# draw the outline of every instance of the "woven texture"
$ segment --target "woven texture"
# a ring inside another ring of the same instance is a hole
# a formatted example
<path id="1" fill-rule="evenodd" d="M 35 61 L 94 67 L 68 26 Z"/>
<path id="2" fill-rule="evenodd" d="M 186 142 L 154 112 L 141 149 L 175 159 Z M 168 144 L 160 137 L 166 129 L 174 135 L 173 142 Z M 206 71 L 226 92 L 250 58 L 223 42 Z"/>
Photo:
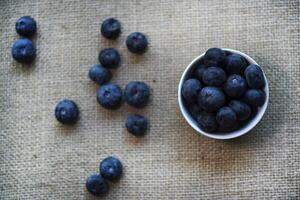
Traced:
<path id="1" fill-rule="evenodd" d="M 120 182 L 112 185 L 110 192 L 104 199 L 284 199 L 293 200 L 300 199 L 300 129 L 300 6 L 298 0 L 251 0 L 234 0 L 178 1 L 174 0 L 156 1 L 119 1 L 81 1 L 26 1 L 0 0 L 0 7 L 0 128 L 0 199 L 95 199 L 85 190 L 85 180 L 88 175 L 98 171 L 99 161 L 109 155 L 115 155 L 121 159 L 125 167 L 124 175 Z M 240 138 L 230 141 L 218 141 L 199 136 L 187 125 L 178 108 L 177 97 L 177 88 L 181 74 L 190 61 L 209 48 L 214 46 L 240 50 L 254 58 L 264 69 L 268 79 L 270 88 L 270 103 L 262 122 L 250 133 Z M 121 108 L 115 111 L 106 110 L 99 106 L 95 97 L 97 86 L 88 79 L 87 73 L 90 66 L 96 62 L 100 49 L 114 46 L 122 54 L 122 66 L 114 72 L 113 81 L 124 87 L 130 80 L 142 80 L 148 83 L 153 90 L 151 103 L 144 109 L 134 109 L 124 104 Z M 38 53 L 35 63 L 30 67 L 23 66 L 13 61 L 10 51 L 11 45 L 18 37 L 14 28 L 16 20 L 23 15 L 30 15 L 38 21 L 38 35 L 34 38 Z M 65 97 L 74 100 L 80 108 L 81 118 L 75 126 L 69 127 L 59 124 L 54 117 L 54 108 L 57 102 Z M 130 113 L 140 113 L 149 118 L 151 124 L 149 133 L 144 138 L 136 138 L 125 131 L 124 125 L 126 118 Z M 147 34 L 151 44 L 149 49 L 143 56 L 136 56 L 128 53 L 125 44 L 126 35 L 134 31 L 140 31 Z M 121 37 L 116 41 L 108 41 L 100 35 L 100 26 L 103 19 L 109 16 L 117 17 L 122 23 L 123 28 Z"/>

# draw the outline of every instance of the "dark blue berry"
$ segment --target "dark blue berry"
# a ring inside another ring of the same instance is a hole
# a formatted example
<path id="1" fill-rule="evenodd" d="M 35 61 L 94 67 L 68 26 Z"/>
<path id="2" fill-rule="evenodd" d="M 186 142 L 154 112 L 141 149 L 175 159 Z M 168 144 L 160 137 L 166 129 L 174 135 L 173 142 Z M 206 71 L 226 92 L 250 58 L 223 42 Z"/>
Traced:
<path id="1" fill-rule="evenodd" d="M 125 93 L 125 99 L 128 104 L 134 107 L 139 108 L 146 106 L 147 102 L 148 103 L 150 95 L 150 90 L 149 86 L 145 83 L 140 81 L 131 81 L 130 83 L 126 85 L 124 95 Z"/>
<path id="2" fill-rule="evenodd" d="M 200 114 L 203 110 L 199 105 L 195 103 L 196 104 L 192 104 L 188 106 L 188 110 L 191 114 L 194 119 L 196 119 L 199 114 L 200 116 Z"/>
<path id="3" fill-rule="evenodd" d="M 240 127 L 238 123 L 236 124 L 231 127 L 223 126 L 219 125 L 218 130 L 218 132 L 225 132 L 226 133 L 231 132 L 236 130 Z"/>
<path id="4" fill-rule="evenodd" d="M 209 86 L 221 86 L 226 80 L 226 74 L 223 69 L 222 69 L 218 67 L 210 67 L 206 69 L 205 69 L 203 73 L 202 78 L 203 83 Z"/>
<path id="5" fill-rule="evenodd" d="M 249 89 L 251 90 L 247 90 L 243 97 L 244 102 L 251 106 L 255 108 L 262 106 L 265 102 L 266 98 L 264 91 L 255 89 Z"/>
<path id="6" fill-rule="evenodd" d="M 99 168 L 101 174 L 103 178 L 112 181 L 114 181 L 120 178 L 122 174 L 123 170 L 123 168 L 122 164 L 119 159 L 118 159 L 114 157 L 108 157 L 101 161 Z"/>
<path id="7" fill-rule="evenodd" d="M 101 63 L 103 67 L 114 69 L 119 67 L 120 63 L 121 60 L 120 55 L 116 49 L 112 48 L 106 48 L 101 51 L 98 58 L 100 63 Z"/>
<path id="8" fill-rule="evenodd" d="M 21 35 L 25 37 L 29 37 L 34 35 L 35 34 L 37 30 L 37 26 L 36 22 L 32 17 L 28 16 L 24 16 L 20 18 L 16 21 L 15 29 L 16 27 L 16 32 Z"/>
<path id="9" fill-rule="evenodd" d="M 89 71 L 89 75 L 90 79 L 94 81 L 95 82 L 100 85 L 107 82 L 111 79 L 111 72 L 106 68 L 105 68 L 98 64 L 96 64 L 92 66 Z"/>
<path id="10" fill-rule="evenodd" d="M 218 123 L 217 123 L 215 114 L 211 113 L 203 112 L 199 115 L 198 114 L 197 120 L 199 127 L 205 131 L 209 132 L 213 132 L 217 130 L 218 126 Z"/>
<path id="11" fill-rule="evenodd" d="M 194 73 L 195 78 L 196 78 L 200 81 L 202 81 L 202 78 L 204 70 L 207 68 L 205 65 L 201 64 L 197 66 Z"/>
<path id="12" fill-rule="evenodd" d="M 127 37 L 126 42 L 127 47 L 129 51 L 133 53 L 140 54 L 144 53 L 147 49 L 148 43 L 148 41 L 146 37 L 143 33 L 137 32 L 133 32 Z"/>
<path id="13" fill-rule="evenodd" d="M 251 113 L 251 107 L 246 104 L 240 101 L 236 100 L 232 100 L 229 104 L 229 107 L 236 113 L 237 119 L 238 120 L 243 121 L 241 120 L 246 120 L 250 117 Z"/>
<path id="14" fill-rule="evenodd" d="M 207 50 L 204 56 L 204 64 L 207 66 L 213 66 L 222 67 L 224 64 L 226 60 L 226 54 L 222 49 L 218 48 L 211 48 Z"/>
<path id="15" fill-rule="evenodd" d="M 229 97 L 236 98 L 240 97 L 245 93 L 247 89 L 247 85 L 246 81 L 242 76 L 235 74 L 231 75 L 230 75 L 226 81 L 225 85 L 224 86 L 224 90 L 225 92 Z"/>
<path id="16" fill-rule="evenodd" d="M 65 99 L 63 100 L 62 100 L 56 105 L 55 112 L 55 116 L 58 121 L 64 124 L 73 124 L 78 120 L 79 116 L 79 111 L 78 107 L 74 101 Z"/>
<path id="17" fill-rule="evenodd" d="M 126 127 L 128 131 L 129 132 L 136 136 L 140 136 L 144 135 L 148 127 L 148 123 L 147 119 L 143 116 L 136 114 L 132 115 L 130 115 L 127 119 L 126 123 Z"/>
<path id="18" fill-rule="evenodd" d="M 89 192 L 94 195 L 103 195 L 107 193 L 109 189 L 108 185 L 104 178 L 102 176 L 94 174 L 95 175 L 90 175 L 86 180 L 86 187 Z"/>
<path id="19" fill-rule="evenodd" d="M 237 117 L 235 112 L 229 107 L 223 107 L 217 112 L 216 119 L 217 121 L 220 126 L 225 127 L 233 127 L 238 123 L 237 121 Z"/>
<path id="20" fill-rule="evenodd" d="M 102 107 L 110 109 L 115 109 L 119 107 L 121 105 L 122 101 L 122 97 L 123 97 L 121 88 L 117 85 L 112 83 L 109 83 L 102 85 L 97 92 L 97 100 Z"/>
<path id="21" fill-rule="evenodd" d="M 12 55 L 14 59 L 18 62 L 26 64 L 32 63 L 34 60 L 36 56 L 36 49 L 32 42 L 30 40 L 26 39 L 19 39 L 13 44 L 12 49 Z"/>
<path id="22" fill-rule="evenodd" d="M 101 27 L 101 32 L 104 37 L 108 39 L 115 39 L 120 35 L 121 31 L 121 26 L 120 22 L 116 19 L 112 18 L 107 18 L 109 19 L 104 20 Z"/>
<path id="23" fill-rule="evenodd" d="M 225 103 L 225 97 L 224 93 L 218 88 L 209 86 L 208 87 L 204 87 L 200 92 L 198 96 L 198 103 L 200 107 L 206 111 L 210 112 L 214 112 L 220 109 Z"/>
<path id="24" fill-rule="evenodd" d="M 197 98 L 198 94 L 202 88 L 202 84 L 196 79 L 188 79 L 183 83 L 182 90 L 182 95 L 187 103 L 193 103 L 197 101 Z"/>
<path id="25" fill-rule="evenodd" d="M 250 88 L 256 89 L 260 89 L 265 87 L 265 81 L 264 77 L 263 72 L 260 67 L 254 64 L 253 64 L 251 65 L 250 65 L 246 68 L 245 73 L 244 72 L 248 84 Z"/>
<path id="26" fill-rule="evenodd" d="M 242 55 L 236 54 L 235 53 L 228 56 L 227 56 L 225 69 L 228 74 L 239 74 L 243 75 L 244 71 L 247 66 L 247 62 L 244 57 L 240 56 Z"/>

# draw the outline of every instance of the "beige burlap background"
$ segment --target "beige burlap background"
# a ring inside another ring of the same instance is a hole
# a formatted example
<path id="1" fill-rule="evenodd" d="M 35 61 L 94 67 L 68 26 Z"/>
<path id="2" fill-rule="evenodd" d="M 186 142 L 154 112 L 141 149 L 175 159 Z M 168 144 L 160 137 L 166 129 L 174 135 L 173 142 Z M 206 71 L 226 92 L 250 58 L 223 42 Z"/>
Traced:
<path id="1" fill-rule="evenodd" d="M 190 1 L 169 0 L 163 1 L 119 1 L 49 1 L 25 1 L 1 0 L 0 7 L 0 71 L 0 159 L 0 199 L 94 199 L 85 191 L 85 179 L 90 173 L 98 171 L 99 161 L 109 155 L 116 155 L 123 161 L 125 168 L 124 176 L 119 183 L 111 186 L 110 193 L 103 199 L 284 199 L 293 200 L 300 199 L 300 90 L 300 8 L 299 1 L 273 0 L 262 1 L 236 0 L 220 1 L 216 0 Z M 216 46 L 237 49 L 250 55 L 263 67 L 269 80 L 270 90 L 270 102 L 267 112 L 262 121 L 250 134 L 232 141 L 218 141 L 199 136 L 187 125 L 178 108 L 177 99 L 177 87 L 181 74 L 190 61 L 208 48 Z M 124 104 L 119 110 L 111 111 L 101 108 L 96 101 L 95 94 L 98 87 L 87 78 L 89 66 L 97 62 L 97 56 L 100 49 L 108 47 L 116 47 L 122 55 L 122 65 L 114 74 L 113 81 L 123 86 L 131 80 L 143 80 L 153 88 L 151 104 L 145 109 L 135 110 Z M 13 42 L 19 37 L 14 30 L 15 20 L 24 15 L 32 15 L 38 21 L 38 33 L 35 39 L 38 55 L 35 64 L 30 67 L 21 66 L 12 59 L 10 49 Z M 75 127 L 61 126 L 53 116 L 55 104 L 62 98 L 72 99 L 78 103 L 81 113 L 81 118 Z M 149 118 L 151 125 L 150 130 L 144 138 L 135 138 L 125 130 L 124 123 L 128 115 L 135 112 L 143 114 Z M 124 43 L 127 35 L 134 31 L 142 31 L 148 35 L 151 43 L 149 51 L 142 56 L 134 56 L 128 52 Z M 101 21 L 108 16 L 114 16 L 122 22 L 124 32 L 117 41 L 108 41 L 101 37 L 100 30 Z"/>

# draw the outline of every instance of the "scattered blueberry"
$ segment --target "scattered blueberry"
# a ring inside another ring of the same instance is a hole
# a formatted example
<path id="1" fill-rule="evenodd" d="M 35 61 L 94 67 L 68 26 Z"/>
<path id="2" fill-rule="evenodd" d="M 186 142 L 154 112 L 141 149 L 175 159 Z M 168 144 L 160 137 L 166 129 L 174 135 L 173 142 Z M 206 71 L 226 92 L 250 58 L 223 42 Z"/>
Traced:
<path id="1" fill-rule="evenodd" d="M 247 91 L 246 92 L 243 97 L 244 102 L 249 105 L 255 108 L 258 107 L 262 106 L 265 103 L 266 97 L 265 93 L 261 90 L 253 89 L 251 89 Z"/>
<path id="2" fill-rule="evenodd" d="M 121 31 L 121 24 L 117 19 L 113 18 L 109 18 L 105 20 L 104 20 L 101 27 L 101 32 L 104 37 L 108 39 L 115 39 L 120 35 Z"/>
<path id="3" fill-rule="evenodd" d="M 206 86 L 208 87 L 204 87 L 200 92 L 198 96 L 198 102 L 199 106 L 203 109 L 208 112 L 214 112 L 220 109 L 225 103 L 225 96 L 221 89 L 220 89 L 216 87 Z"/>
<path id="4" fill-rule="evenodd" d="M 143 33 L 137 32 L 133 32 L 127 37 L 126 42 L 127 47 L 129 51 L 133 53 L 140 54 L 144 53 L 147 49 L 148 43 L 148 41 L 146 37 Z"/>
<path id="5" fill-rule="evenodd" d="M 198 114 L 197 121 L 199 125 L 199 127 L 205 131 L 209 132 L 213 132 L 217 130 L 218 126 L 218 123 L 217 123 L 215 114 L 211 113 L 203 112 L 199 115 Z"/>
<path id="6" fill-rule="evenodd" d="M 221 86 L 226 80 L 226 74 L 223 69 L 222 69 L 218 67 L 210 67 L 206 69 L 205 69 L 203 73 L 202 78 L 203 83 L 209 86 Z"/>
<path id="7" fill-rule="evenodd" d="M 97 93 L 97 100 L 101 106 L 102 106 L 109 109 L 115 109 L 119 107 L 121 105 L 122 101 L 122 97 L 123 97 L 121 88 L 117 85 L 112 83 L 108 83 L 101 86 Z"/>
<path id="8" fill-rule="evenodd" d="M 13 44 L 12 49 L 12 55 L 14 59 L 18 62 L 26 64 L 32 63 L 36 56 L 36 49 L 32 42 L 30 40 L 26 39 L 19 39 Z"/>
<path id="9" fill-rule="evenodd" d="M 100 85 L 109 81 L 110 80 L 112 75 L 110 71 L 106 68 L 105 68 L 98 64 L 96 64 L 92 66 L 89 71 L 89 75 L 90 79 L 94 81 L 95 82 Z"/>
<path id="10" fill-rule="evenodd" d="M 226 81 L 225 85 L 224 86 L 224 90 L 225 92 L 229 97 L 236 98 L 240 97 L 245 93 L 247 89 L 247 85 L 246 81 L 242 76 L 235 74 L 231 75 L 230 75 Z"/>
<path id="11" fill-rule="evenodd" d="M 28 16 L 24 16 L 20 18 L 16 21 L 15 29 L 16 27 L 16 32 L 21 35 L 25 37 L 29 37 L 34 35 L 35 34 L 37 30 L 37 26 L 36 22 L 32 17 Z"/>
<path id="12" fill-rule="evenodd" d="M 222 67 L 224 64 L 226 60 L 226 54 L 222 49 L 218 48 L 211 48 L 207 50 L 204 56 L 204 64 L 207 66 L 213 66 Z"/>
<path id="13" fill-rule="evenodd" d="M 247 66 L 247 60 L 246 62 L 245 58 L 238 54 L 237 54 L 234 53 L 228 56 L 227 56 L 225 69 L 228 74 L 239 74 L 243 75 L 244 71 Z"/>
<path id="14" fill-rule="evenodd" d="M 236 113 L 237 119 L 238 120 L 243 121 L 241 120 L 246 120 L 250 117 L 251 113 L 251 107 L 246 104 L 240 101 L 236 100 L 232 100 L 229 104 L 229 107 Z"/>
<path id="15" fill-rule="evenodd" d="M 140 115 L 136 114 L 132 115 L 130 115 L 127 119 L 126 123 L 126 127 L 128 131 L 129 132 L 136 136 L 140 136 L 144 135 L 146 131 L 148 126 L 148 122 L 146 118 Z"/>
<path id="16" fill-rule="evenodd" d="M 103 195 L 107 193 L 109 189 L 107 182 L 105 180 L 102 176 L 94 174 L 95 175 L 90 175 L 86 180 L 86 187 L 89 192 L 94 195 Z"/>
<path id="17" fill-rule="evenodd" d="M 229 107 L 225 107 L 227 106 L 223 107 L 217 112 L 216 119 L 219 125 L 223 127 L 234 127 L 237 123 L 237 117 L 235 112 Z"/>
<path id="18" fill-rule="evenodd" d="M 140 81 L 131 81 L 130 83 L 126 85 L 124 94 L 126 102 L 130 105 L 134 107 L 139 108 L 146 106 L 147 102 L 148 103 L 150 95 L 150 90 L 149 86 L 145 83 Z"/>
<path id="19" fill-rule="evenodd" d="M 78 120 L 79 116 L 79 111 L 78 107 L 74 101 L 65 99 L 63 100 L 62 100 L 56 105 L 55 112 L 55 116 L 58 121 L 64 124 L 73 124 Z"/>
<path id="20" fill-rule="evenodd" d="M 184 98 L 187 103 L 193 103 L 197 101 L 197 98 L 198 94 L 202 88 L 202 85 L 199 80 L 195 79 L 188 79 L 183 83 L 182 90 L 182 94 Z"/>
<path id="21" fill-rule="evenodd" d="M 196 119 L 198 115 L 200 115 L 203 110 L 199 105 L 195 103 L 196 104 L 192 104 L 188 106 L 188 109 L 194 119 Z"/>
<path id="22" fill-rule="evenodd" d="M 103 67 L 114 69 L 119 67 L 120 63 L 121 60 L 120 55 L 116 49 L 112 48 L 106 48 L 101 51 L 98 58 L 100 63 L 101 63 Z"/>
<path id="23" fill-rule="evenodd" d="M 260 89 L 264 87 L 265 87 L 265 81 L 264 77 L 263 72 L 260 67 L 254 64 L 250 65 L 246 68 L 245 73 L 244 73 L 248 84 L 250 88 L 256 89 Z"/>
<path id="24" fill-rule="evenodd" d="M 200 81 L 202 81 L 202 78 L 204 70 L 207 68 L 205 65 L 201 64 L 197 66 L 194 73 L 195 77 L 196 78 Z"/>
<path id="25" fill-rule="evenodd" d="M 100 166 L 99 165 L 100 172 L 103 178 L 112 181 L 114 181 L 120 178 L 122 174 L 123 170 L 123 168 L 122 164 L 119 159 L 110 156 L 101 161 Z"/>

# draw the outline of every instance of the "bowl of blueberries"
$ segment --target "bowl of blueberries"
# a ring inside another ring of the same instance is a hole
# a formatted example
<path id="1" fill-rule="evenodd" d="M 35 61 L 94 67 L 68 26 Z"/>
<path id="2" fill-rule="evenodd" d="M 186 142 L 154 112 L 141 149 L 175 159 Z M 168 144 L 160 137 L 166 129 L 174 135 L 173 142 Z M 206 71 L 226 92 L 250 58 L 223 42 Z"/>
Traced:
<path id="1" fill-rule="evenodd" d="M 208 137 L 216 139 L 232 139 L 244 135 L 254 128 L 261 120 L 267 108 L 269 97 L 269 91 L 267 79 L 261 67 L 249 56 L 237 50 L 222 48 L 210 48 L 204 53 L 193 60 L 187 67 L 183 73 L 179 84 L 178 93 L 178 99 L 181 112 L 189 125 L 199 133 Z"/>

